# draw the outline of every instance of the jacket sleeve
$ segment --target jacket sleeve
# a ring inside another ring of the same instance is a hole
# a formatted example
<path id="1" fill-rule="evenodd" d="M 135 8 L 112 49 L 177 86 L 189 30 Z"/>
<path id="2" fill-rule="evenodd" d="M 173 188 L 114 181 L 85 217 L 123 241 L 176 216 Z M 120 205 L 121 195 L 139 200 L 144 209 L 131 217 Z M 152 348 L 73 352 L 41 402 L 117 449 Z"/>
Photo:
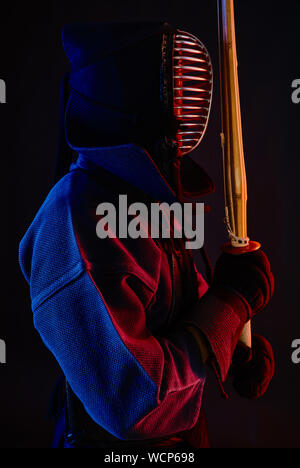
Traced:
<path id="1" fill-rule="evenodd" d="M 147 327 L 145 313 L 155 298 L 155 293 L 132 273 L 123 273 L 103 274 L 103 267 L 92 271 L 84 271 L 37 306 L 34 312 L 34 323 L 45 343 L 55 356 L 75 393 L 83 403 L 87 412 L 96 422 L 118 438 L 131 439 L 159 437 L 190 429 L 196 422 L 200 410 L 202 393 L 205 377 L 200 352 L 193 337 L 185 330 L 175 331 L 166 336 L 153 336 Z"/>
<path id="2" fill-rule="evenodd" d="M 249 306 L 246 302 L 236 291 L 220 288 L 210 287 L 204 295 L 200 298 L 198 302 L 186 316 L 183 321 L 183 325 L 193 325 L 205 338 L 210 358 L 210 362 L 214 361 L 217 366 L 217 374 L 223 382 L 226 380 L 231 363 L 233 353 L 241 334 L 243 328 L 249 317 Z"/>
<path id="3" fill-rule="evenodd" d="M 155 336 L 150 331 L 146 321 L 156 300 L 160 255 L 153 261 L 154 252 L 145 245 L 146 239 L 140 239 L 139 264 L 133 257 L 136 249 L 124 249 L 124 244 L 117 240 L 106 239 L 99 241 L 95 234 L 96 220 L 85 184 L 85 175 L 69 173 L 52 189 L 20 244 L 20 265 L 30 288 L 34 324 L 46 345 L 56 358 L 73 390 L 93 420 L 109 432 L 121 439 L 157 438 L 189 429 L 195 424 L 199 413 L 205 377 L 201 356 L 194 337 L 184 328 L 163 336 Z M 155 273 L 146 275 L 146 268 L 155 268 Z M 84 246 L 79 242 L 78 231 L 84 242 Z M 147 251 L 150 258 L 145 258 Z"/>
<path id="4" fill-rule="evenodd" d="M 250 307 L 246 300 L 236 291 L 232 289 L 225 289 L 221 287 L 209 287 L 201 275 L 197 271 L 198 287 L 198 301 L 192 309 L 188 311 L 182 319 L 182 326 L 188 326 L 190 331 L 194 334 L 195 338 L 201 340 L 201 346 L 205 345 L 205 350 L 204 355 L 206 355 L 210 364 L 217 364 L 212 366 L 218 376 L 223 382 L 226 380 L 232 360 L 233 353 L 241 334 L 243 327 L 249 318 L 250 311 Z"/>

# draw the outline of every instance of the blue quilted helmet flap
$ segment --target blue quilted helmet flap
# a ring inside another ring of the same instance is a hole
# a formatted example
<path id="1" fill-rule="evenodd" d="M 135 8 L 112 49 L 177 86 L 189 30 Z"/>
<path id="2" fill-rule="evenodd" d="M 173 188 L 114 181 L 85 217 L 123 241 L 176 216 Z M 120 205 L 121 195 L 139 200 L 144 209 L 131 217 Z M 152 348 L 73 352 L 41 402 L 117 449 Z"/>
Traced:
<path id="1" fill-rule="evenodd" d="M 63 31 L 63 45 L 71 66 L 69 82 L 70 95 L 67 103 L 65 121 L 67 139 L 71 146 L 77 149 L 83 147 L 96 147 L 136 142 L 153 141 L 163 136 L 165 131 L 163 121 L 164 117 L 161 96 L 161 52 L 163 32 L 167 26 L 161 22 L 142 23 L 109 24 L 102 23 L 90 24 L 78 24 L 66 26 Z"/>

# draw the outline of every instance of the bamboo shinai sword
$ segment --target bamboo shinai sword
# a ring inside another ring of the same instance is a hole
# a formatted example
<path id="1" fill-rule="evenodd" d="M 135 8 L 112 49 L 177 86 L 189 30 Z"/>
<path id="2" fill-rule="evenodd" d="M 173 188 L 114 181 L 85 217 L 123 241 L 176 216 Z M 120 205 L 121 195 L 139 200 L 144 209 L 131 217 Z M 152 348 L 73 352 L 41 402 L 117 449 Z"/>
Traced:
<path id="1" fill-rule="evenodd" d="M 219 49 L 221 96 L 221 111 L 222 121 L 221 142 L 223 157 L 224 191 L 225 199 L 225 221 L 230 240 L 222 249 L 227 253 L 234 255 L 239 255 L 260 249 L 260 244 L 249 239 L 247 235 L 247 186 L 244 155 L 239 89 L 234 10 L 234 0 L 218 0 L 219 30 Z M 244 328 L 240 340 L 251 347 L 251 326 L 249 321 Z"/>

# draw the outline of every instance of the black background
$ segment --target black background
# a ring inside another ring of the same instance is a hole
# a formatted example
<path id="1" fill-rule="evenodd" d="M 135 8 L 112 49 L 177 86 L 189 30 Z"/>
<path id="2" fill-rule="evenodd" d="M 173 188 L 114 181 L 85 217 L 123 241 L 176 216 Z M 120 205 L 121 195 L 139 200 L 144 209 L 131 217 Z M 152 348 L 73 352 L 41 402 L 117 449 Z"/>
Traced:
<path id="1" fill-rule="evenodd" d="M 197 35 L 210 51 L 215 71 L 215 92 L 211 118 L 206 136 L 195 155 L 214 179 L 217 187 L 216 193 L 207 199 L 212 211 L 206 216 L 205 235 L 207 249 L 214 263 L 226 238 L 223 220 L 223 188 L 219 136 L 220 132 L 216 4 L 215 0 L 155 1 L 112 1 L 42 2 L 34 6 L 27 2 L 14 3 L 1 12 L 0 77 L 7 82 L 7 103 L 0 105 L 1 193 L 1 262 L 2 280 L 0 324 L 0 338 L 5 340 L 7 348 L 7 364 L 0 364 L 0 446 L 6 448 L 45 448 L 50 446 L 53 428 L 46 418 L 47 405 L 56 377 L 61 373 L 51 353 L 45 348 L 33 327 L 28 287 L 18 267 L 18 244 L 52 185 L 57 147 L 60 79 L 69 66 L 61 45 L 61 30 L 64 24 L 83 21 L 121 20 L 165 20 Z M 293 80 L 300 77 L 299 41 L 300 7 L 298 1 L 245 0 L 236 3 L 236 22 L 238 46 L 240 86 L 249 197 L 249 236 L 260 241 L 271 261 L 276 280 L 276 291 L 272 302 L 253 324 L 255 331 L 265 335 L 273 344 L 276 361 L 276 374 L 267 394 L 260 401 L 250 402 L 235 395 L 229 383 L 225 385 L 231 400 L 221 399 L 214 377 L 209 375 L 204 398 L 213 448 L 300 448 L 300 366 L 291 362 L 292 341 L 300 336 L 299 281 L 299 147 L 300 131 L 299 127 L 300 105 L 293 104 L 291 98 Z"/>

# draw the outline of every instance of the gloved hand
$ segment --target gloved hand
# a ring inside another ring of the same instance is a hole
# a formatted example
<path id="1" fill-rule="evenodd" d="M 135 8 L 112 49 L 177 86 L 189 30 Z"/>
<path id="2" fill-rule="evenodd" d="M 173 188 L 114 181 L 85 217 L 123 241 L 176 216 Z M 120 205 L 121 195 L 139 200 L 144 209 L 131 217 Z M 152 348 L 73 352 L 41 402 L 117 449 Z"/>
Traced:
<path id="1" fill-rule="evenodd" d="M 266 391 L 274 374 L 275 365 L 274 360 L 274 356 L 271 344 L 262 336 L 254 334 L 252 337 L 252 349 L 240 342 L 237 345 L 234 352 L 229 373 L 233 380 L 233 386 L 240 396 L 250 399 L 257 399 L 263 395 Z"/>
<path id="2" fill-rule="evenodd" d="M 258 251 L 235 256 L 223 253 L 217 261 L 212 283 L 208 290 L 191 310 L 187 311 L 183 320 L 186 325 L 193 326 L 199 330 L 205 338 L 208 357 L 207 360 L 213 365 L 220 380 L 224 382 L 231 364 L 234 351 L 245 323 L 265 306 L 273 295 L 274 281 L 269 262 L 265 254 L 260 250 Z"/>
<path id="3" fill-rule="evenodd" d="M 257 251 L 238 255 L 234 255 L 223 253 L 218 260 L 215 267 L 212 286 L 221 287 L 236 292 L 244 298 L 251 307 L 249 320 L 258 312 L 264 308 L 272 297 L 274 289 L 274 279 L 268 259 L 266 255 L 261 249 Z"/>

